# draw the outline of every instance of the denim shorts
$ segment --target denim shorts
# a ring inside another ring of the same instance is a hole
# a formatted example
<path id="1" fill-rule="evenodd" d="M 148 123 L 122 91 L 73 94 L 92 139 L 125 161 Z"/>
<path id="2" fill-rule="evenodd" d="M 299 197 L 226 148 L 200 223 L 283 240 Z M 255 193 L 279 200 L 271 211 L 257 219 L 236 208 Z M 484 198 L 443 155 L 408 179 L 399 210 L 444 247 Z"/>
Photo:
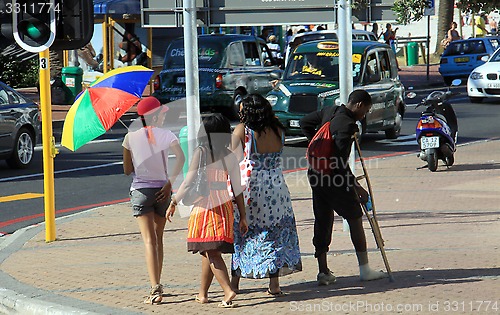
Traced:
<path id="1" fill-rule="evenodd" d="M 156 202 L 156 193 L 162 188 L 140 188 L 142 189 L 130 190 L 130 200 L 132 205 L 133 213 L 135 217 L 154 211 L 154 213 L 162 217 L 165 217 L 167 208 L 171 200 L 171 196 L 166 200 L 162 202 Z"/>

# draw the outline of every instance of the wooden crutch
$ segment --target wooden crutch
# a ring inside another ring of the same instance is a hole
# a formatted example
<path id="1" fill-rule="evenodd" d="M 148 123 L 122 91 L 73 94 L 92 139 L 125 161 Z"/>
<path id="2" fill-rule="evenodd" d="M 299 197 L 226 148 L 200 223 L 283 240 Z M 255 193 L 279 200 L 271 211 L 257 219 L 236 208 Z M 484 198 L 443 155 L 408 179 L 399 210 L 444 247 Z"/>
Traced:
<path id="1" fill-rule="evenodd" d="M 394 280 L 384 247 L 384 241 L 382 237 L 381 231 L 377 221 L 376 216 L 375 204 L 372 190 L 369 177 L 367 172 L 361 152 L 357 136 L 355 133 L 354 138 L 355 146 L 361 163 L 363 174 L 356 177 L 358 181 L 363 179 L 366 181 L 366 185 L 368 189 L 368 192 L 371 198 L 372 208 L 370 212 L 367 208 L 365 204 L 360 201 L 358 192 L 356 195 L 367 218 L 370 224 L 372 232 L 375 238 L 376 244 L 380 251 L 390 280 L 392 283 Z"/>

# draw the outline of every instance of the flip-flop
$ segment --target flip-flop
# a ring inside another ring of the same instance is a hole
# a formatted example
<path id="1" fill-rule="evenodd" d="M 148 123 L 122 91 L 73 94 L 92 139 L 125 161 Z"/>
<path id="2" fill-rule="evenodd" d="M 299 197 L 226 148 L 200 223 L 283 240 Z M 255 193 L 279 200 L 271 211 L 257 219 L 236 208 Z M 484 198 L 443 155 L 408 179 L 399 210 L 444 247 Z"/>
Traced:
<path id="1" fill-rule="evenodd" d="M 223 300 L 218 304 L 219 309 L 220 308 L 232 308 L 237 307 L 237 304 L 236 304 L 231 301 L 227 302 Z"/>
<path id="2" fill-rule="evenodd" d="M 197 295 L 194 296 L 195 301 L 201 304 L 204 304 L 209 303 L 209 302 L 208 297 L 206 302 L 203 302 L 201 298 Z"/>
<path id="3" fill-rule="evenodd" d="M 267 293 L 269 296 L 276 297 L 283 297 L 287 295 L 287 294 L 280 290 L 279 292 L 274 293 L 269 290 L 271 289 L 267 289 Z"/>

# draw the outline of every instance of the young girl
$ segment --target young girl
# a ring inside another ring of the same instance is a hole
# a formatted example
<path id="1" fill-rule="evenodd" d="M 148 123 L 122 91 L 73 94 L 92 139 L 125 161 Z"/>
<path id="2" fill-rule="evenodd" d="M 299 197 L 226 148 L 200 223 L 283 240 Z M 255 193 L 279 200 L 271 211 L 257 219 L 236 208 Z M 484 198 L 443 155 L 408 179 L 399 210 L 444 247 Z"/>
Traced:
<path id="1" fill-rule="evenodd" d="M 231 129 L 229 121 L 223 116 L 218 114 L 204 118 L 203 125 L 198 135 L 200 146 L 195 151 L 186 177 L 173 198 L 167 211 L 167 219 L 169 223 L 174 213 L 177 202 L 182 200 L 186 193 L 186 186 L 195 181 L 201 153 L 206 152 L 206 171 L 209 188 L 209 195 L 196 202 L 190 216 L 188 226 L 188 251 L 195 253 L 200 252 L 202 259 L 201 283 L 199 292 L 195 299 L 200 303 L 208 303 L 208 291 L 214 275 L 224 291 L 224 298 L 217 306 L 226 308 L 235 307 L 233 300 L 236 296 L 230 285 L 228 271 L 221 254 L 234 252 L 233 242 L 234 236 L 233 226 L 234 218 L 233 205 L 227 189 L 228 175 L 232 186 L 237 190 L 233 190 L 240 217 L 245 218 L 245 210 L 241 188 L 239 166 L 236 158 L 229 149 L 231 136 Z M 245 219 L 239 222 L 238 231 L 244 235 L 247 231 L 248 227 Z"/>
<path id="2" fill-rule="evenodd" d="M 162 300 L 163 288 L 160 282 L 163 260 L 163 232 L 166 221 L 165 214 L 171 194 L 172 184 L 182 168 L 185 159 L 177 138 L 170 130 L 160 128 L 164 120 L 167 107 L 161 106 L 160 102 L 154 97 L 146 97 L 138 103 L 137 108 L 143 127 L 137 130 L 129 132 L 125 137 L 123 143 L 123 168 L 126 175 L 134 174 L 130 190 L 130 197 L 133 209 L 133 214 L 137 219 L 145 248 L 146 263 L 151 285 L 150 295 L 143 302 L 149 304 L 159 304 Z M 170 148 L 176 156 L 176 162 L 170 178 L 167 171 L 167 159 Z"/>

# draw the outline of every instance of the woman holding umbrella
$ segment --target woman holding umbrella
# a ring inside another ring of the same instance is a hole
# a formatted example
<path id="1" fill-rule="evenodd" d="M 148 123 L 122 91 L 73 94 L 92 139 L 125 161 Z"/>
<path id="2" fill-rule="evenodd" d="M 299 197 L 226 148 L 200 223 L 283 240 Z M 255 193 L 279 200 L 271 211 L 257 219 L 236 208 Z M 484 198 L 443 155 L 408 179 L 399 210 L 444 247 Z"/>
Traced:
<path id="1" fill-rule="evenodd" d="M 169 108 L 163 105 L 154 97 L 145 97 L 137 104 L 137 111 L 142 122 L 142 128 L 129 132 L 125 137 L 123 143 L 123 168 L 126 175 L 134 175 L 130 190 L 130 197 L 134 215 L 137 219 L 145 247 L 145 253 L 146 263 L 151 285 L 150 295 L 143 302 L 147 304 L 158 304 L 162 301 L 163 287 L 160 282 L 163 262 L 163 233 L 166 220 L 166 210 L 171 199 L 172 184 L 180 172 L 185 160 L 184 154 L 180 147 L 177 137 L 169 130 L 162 128 L 166 112 Z M 171 149 L 176 158 L 176 162 L 170 177 L 167 170 L 167 157 Z"/>

